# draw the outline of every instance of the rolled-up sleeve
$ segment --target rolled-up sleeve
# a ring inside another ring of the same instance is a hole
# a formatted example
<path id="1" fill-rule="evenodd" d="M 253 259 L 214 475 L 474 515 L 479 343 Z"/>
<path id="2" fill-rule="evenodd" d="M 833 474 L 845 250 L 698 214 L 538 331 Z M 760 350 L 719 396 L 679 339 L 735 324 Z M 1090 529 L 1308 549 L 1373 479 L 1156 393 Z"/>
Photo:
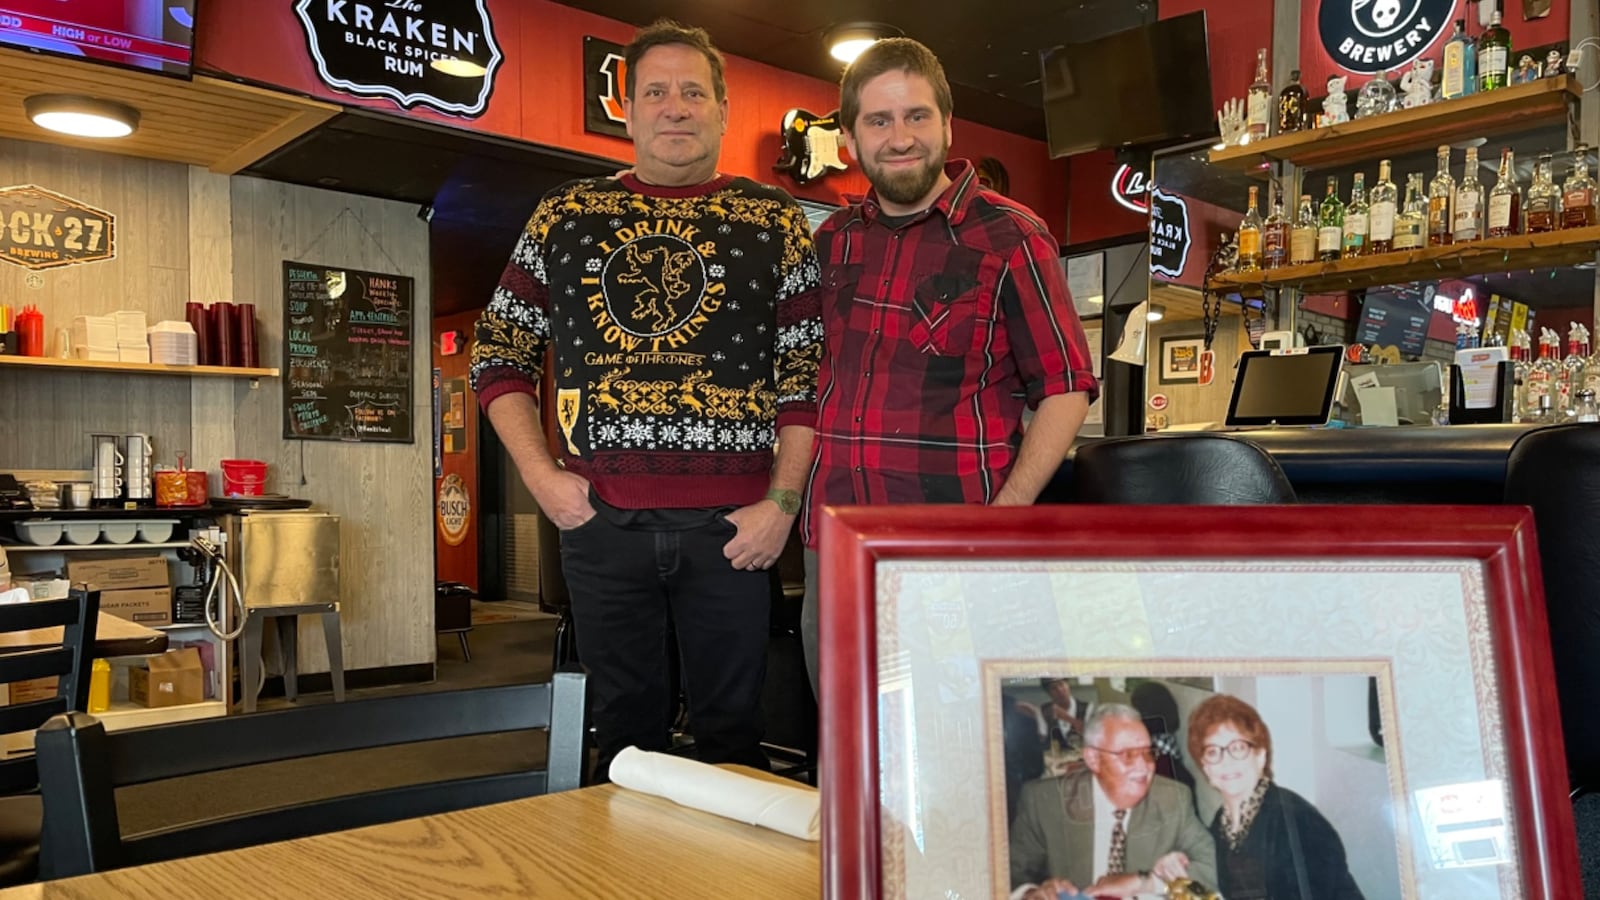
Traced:
<path id="1" fill-rule="evenodd" d="M 1042 230 L 1030 230 L 1008 261 L 1008 270 L 999 291 L 1008 340 L 1026 389 L 1029 406 L 1035 406 L 1047 396 L 1070 393 L 1086 393 L 1091 404 L 1100 396 L 1088 342 L 1071 297 L 1055 239 Z"/>

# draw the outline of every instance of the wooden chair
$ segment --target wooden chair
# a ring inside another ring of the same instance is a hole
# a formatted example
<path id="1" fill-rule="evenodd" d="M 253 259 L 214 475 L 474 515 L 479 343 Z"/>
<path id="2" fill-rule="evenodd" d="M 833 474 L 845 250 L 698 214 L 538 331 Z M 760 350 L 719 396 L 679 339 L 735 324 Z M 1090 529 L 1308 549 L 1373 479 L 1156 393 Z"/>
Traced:
<path id="1" fill-rule="evenodd" d="M 32 732 L 58 713 L 86 709 L 100 595 L 98 591 L 74 590 L 68 599 L 0 605 L 0 681 L 10 685 L 31 679 L 58 676 L 55 696 L 0 707 L 0 735 Z M 0 800 L 0 886 L 22 884 L 37 878 L 43 810 L 38 792 L 39 777 L 34 756 L 0 760 Z M 60 636 L 18 633 L 60 628 Z"/>
<path id="2" fill-rule="evenodd" d="M 40 729 L 36 742 L 46 814 L 45 851 L 39 867 L 46 878 L 58 878 L 348 829 L 577 788 L 583 766 L 584 674 L 557 672 L 551 682 L 369 699 L 108 733 L 94 717 L 78 713 L 57 716 Z M 113 791 L 120 787 L 238 767 L 410 743 L 539 728 L 549 730 L 548 768 L 394 788 L 196 822 L 126 838 L 121 834 Z"/>

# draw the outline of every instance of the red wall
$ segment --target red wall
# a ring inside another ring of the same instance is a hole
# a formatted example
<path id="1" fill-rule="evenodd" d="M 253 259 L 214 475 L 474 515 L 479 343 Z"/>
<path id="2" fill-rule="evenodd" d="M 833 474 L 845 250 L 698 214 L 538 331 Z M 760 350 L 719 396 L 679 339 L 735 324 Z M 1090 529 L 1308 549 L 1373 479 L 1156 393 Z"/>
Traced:
<path id="1" fill-rule="evenodd" d="M 1068 219 L 1068 238 L 1070 243 L 1084 243 L 1128 235 L 1142 236 L 1147 233 L 1148 217 L 1130 210 L 1115 201 L 1110 190 L 1119 165 L 1113 151 L 1098 151 L 1070 157 Z"/>
<path id="2" fill-rule="evenodd" d="M 457 474 L 464 480 L 471 506 L 466 533 L 458 546 L 450 546 L 444 539 L 435 508 L 434 523 L 436 563 L 436 579 L 460 582 L 477 591 L 479 578 L 477 525 L 482 509 L 478 480 L 478 403 L 469 386 L 466 399 L 466 452 L 443 454 L 443 475 Z M 444 331 L 461 330 L 469 343 L 478 311 L 433 319 L 430 336 L 433 367 L 440 369 L 443 379 L 467 378 L 471 357 L 468 351 L 445 357 L 440 351 L 439 335 Z M 433 481 L 433 496 L 436 504 L 440 478 Z"/>
<path id="3" fill-rule="evenodd" d="M 635 31 L 630 25 L 543 0 L 486 0 L 504 58 L 496 73 L 494 89 L 483 116 L 468 120 L 419 107 L 406 112 L 390 101 L 355 98 L 329 89 L 319 81 L 292 3 L 255 0 L 206 0 L 198 16 L 197 65 L 254 82 L 282 87 L 349 106 L 359 106 L 617 160 L 631 159 L 632 145 L 626 140 L 583 131 L 582 39 L 586 34 L 624 44 Z M 853 168 L 803 188 L 774 172 L 771 165 L 779 158 L 779 125 L 786 110 L 800 106 L 822 114 L 838 106 L 838 85 L 731 56 L 727 68 L 731 122 L 722 147 L 722 170 L 781 185 L 795 195 L 830 203 L 867 191 L 866 179 Z M 952 156 L 997 157 L 1008 169 L 1012 196 L 1040 213 L 1060 240 L 1066 238 L 1066 162 L 1049 160 L 1044 143 L 959 119 L 955 122 Z"/>
<path id="4" fill-rule="evenodd" d="M 1306 0 L 1301 15 L 1300 67 L 1303 83 L 1312 97 L 1326 94 L 1326 81 L 1329 76 L 1342 73 L 1350 75 L 1346 90 L 1355 90 L 1370 79 L 1371 75 L 1350 73 L 1336 66 L 1332 58 L 1322 47 L 1317 30 L 1318 0 Z M 1511 32 L 1514 55 L 1524 48 L 1553 44 L 1567 44 L 1568 36 L 1571 0 L 1554 0 L 1549 16 L 1526 22 L 1522 17 L 1520 0 L 1506 0 L 1502 4 L 1507 28 Z M 1484 30 L 1477 24 L 1477 5 L 1459 0 L 1449 20 L 1442 24 L 1440 36 L 1422 57 L 1435 59 L 1437 73 L 1445 42 L 1454 29 L 1455 18 L 1467 18 L 1467 32 L 1475 37 Z M 1233 92 L 1241 97 L 1254 75 L 1246 75 Z M 1397 79 L 1400 69 L 1390 73 L 1391 79 Z M 1322 0 L 1322 2 L 1341 2 L 1341 0 Z M 1213 67 L 1217 61 L 1213 50 Z"/>

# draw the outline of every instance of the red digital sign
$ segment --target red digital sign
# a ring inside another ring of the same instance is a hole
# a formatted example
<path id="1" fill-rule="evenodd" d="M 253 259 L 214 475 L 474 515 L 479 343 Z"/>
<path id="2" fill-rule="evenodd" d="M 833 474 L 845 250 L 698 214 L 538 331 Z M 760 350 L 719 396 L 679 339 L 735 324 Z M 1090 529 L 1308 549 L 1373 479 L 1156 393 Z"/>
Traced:
<path id="1" fill-rule="evenodd" d="M 194 0 L 0 0 L 0 43 L 68 57 L 81 58 L 178 75 L 189 75 L 192 57 Z"/>

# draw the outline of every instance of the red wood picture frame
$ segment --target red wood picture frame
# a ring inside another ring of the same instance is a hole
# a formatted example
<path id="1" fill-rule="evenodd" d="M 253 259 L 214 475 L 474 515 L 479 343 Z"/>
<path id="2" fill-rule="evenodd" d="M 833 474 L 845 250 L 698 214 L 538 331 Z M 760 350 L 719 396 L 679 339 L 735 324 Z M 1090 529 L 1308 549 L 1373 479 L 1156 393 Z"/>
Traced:
<path id="1" fill-rule="evenodd" d="M 1481 561 L 1505 733 L 1508 786 L 1526 898 L 1573 898 L 1582 892 L 1532 512 L 1513 507 L 1277 506 L 1219 508 L 1067 506 L 1020 509 L 894 506 L 829 508 L 822 518 L 820 535 L 822 840 L 824 898 L 843 900 L 879 897 L 881 883 L 879 781 L 876 576 L 879 562 L 919 560 L 979 561 L 1272 559 Z"/>

